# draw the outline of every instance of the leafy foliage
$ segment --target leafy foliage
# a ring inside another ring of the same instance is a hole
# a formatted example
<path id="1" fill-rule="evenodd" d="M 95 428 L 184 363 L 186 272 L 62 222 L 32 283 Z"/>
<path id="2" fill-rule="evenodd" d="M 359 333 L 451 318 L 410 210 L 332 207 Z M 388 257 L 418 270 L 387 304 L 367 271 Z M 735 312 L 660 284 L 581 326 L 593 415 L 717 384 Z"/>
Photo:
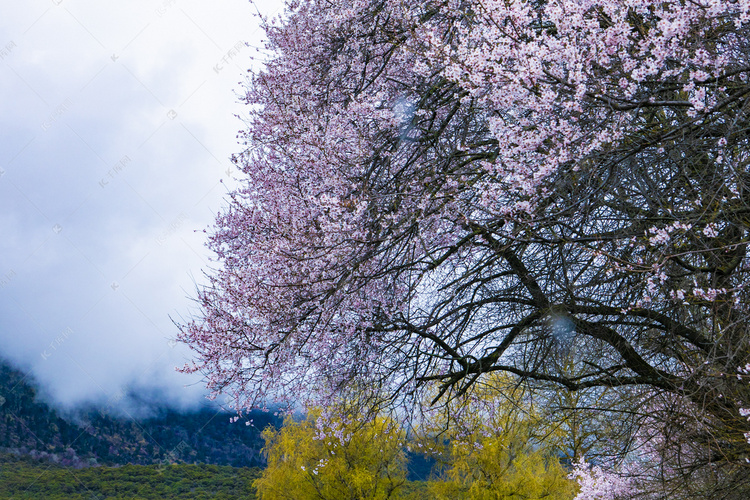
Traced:
<path id="1" fill-rule="evenodd" d="M 260 498 L 264 500 L 304 500 L 308 499 L 335 500 L 379 500 L 397 497 L 406 482 L 406 460 L 404 450 L 404 432 L 392 421 L 381 418 L 364 422 L 354 416 L 322 420 L 319 412 L 309 413 L 305 420 L 297 421 L 288 416 L 281 429 L 267 428 L 263 433 L 268 464 L 261 478 L 255 482 Z"/>
<path id="2" fill-rule="evenodd" d="M 381 418 L 370 420 L 350 416 L 346 419 L 330 416 L 322 418 L 317 410 L 299 422 L 288 416 L 282 428 L 264 430 L 268 467 L 256 484 L 260 498 L 265 500 L 296 499 L 439 499 L 448 500 L 471 499 L 572 499 L 577 489 L 560 463 L 559 446 L 563 441 L 553 428 L 527 406 L 521 408 L 509 398 L 499 396 L 499 386 L 495 385 L 489 390 L 472 394 L 479 399 L 465 412 L 457 408 L 447 410 L 452 424 L 445 429 L 446 418 L 435 413 L 426 421 L 417 440 L 407 440 L 395 422 Z M 429 481 L 407 481 L 404 447 L 428 453 L 438 462 Z"/>
<path id="3" fill-rule="evenodd" d="M 429 491 L 433 497 L 440 500 L 463 499 L 572 499 L 576 493 L 576 483 L 568 478 L 569 472 L 561 464 L 568 436 L 555 420 L 550 420 L 535 408 L 530 394 L 524 394 L 517 382 L 510 377 L 488 377 L 486 383 L 477 384 L 470 393 L 469 401 L 453 402 L 439 411 L 433 411 L 423 429 L 421 442 L 438 457 L 443 469 L 435 480 L 430 481 Z"/>

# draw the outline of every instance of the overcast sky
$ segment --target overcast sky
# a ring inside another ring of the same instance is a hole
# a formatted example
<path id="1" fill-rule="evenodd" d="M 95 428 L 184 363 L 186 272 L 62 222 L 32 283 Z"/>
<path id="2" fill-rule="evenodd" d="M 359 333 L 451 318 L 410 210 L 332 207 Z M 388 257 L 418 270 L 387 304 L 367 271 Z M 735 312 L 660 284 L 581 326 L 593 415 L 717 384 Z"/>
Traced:
<path id="1" fill-rule="evenodd" d="M 28 0 L 3 3 L 0 26 L 0 355 L 22 365 L 34 375 L 58 404 L 69 405 L 90 402 L 113 404 L 127 388 L 165 393 L 171 405 L 189 405 L 200 401 L 204 390 L 198 379 L 173 372 L 191 356 L 187 349 L 171 341 L 177 332 L 170 318 L 187 317 L 194 308 L 189 298 L 208 264 L 203 232 L 220 209 L 234 170 L 228 157 L 239 150 L 234 137 L 243 124 L 232 115 L 245 113 L 236 98 L 244 72 L 264 54 L 254 48 L 263 45 L 255 8 L 246 0 L 137 0 L 126 2 L 107 0 Z M 265 15 L 281 14 L 281 0 L 259 0 L 258 9 Z"/>

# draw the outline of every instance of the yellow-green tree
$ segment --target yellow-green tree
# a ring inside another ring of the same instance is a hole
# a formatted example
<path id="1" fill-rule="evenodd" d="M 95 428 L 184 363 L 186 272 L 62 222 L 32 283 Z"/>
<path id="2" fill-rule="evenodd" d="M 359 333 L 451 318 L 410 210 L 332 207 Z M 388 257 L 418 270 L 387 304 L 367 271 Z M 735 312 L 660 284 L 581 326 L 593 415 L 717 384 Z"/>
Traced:
<path id="1" fill-rule="evenodd" d="M 559 427 L 553 427 L 534 407 L 532 399 L 517 388 L 511 379 L 495 377 L 486 385 L 477 387 L 467 399 L 449 404 L 425 426 L 425 435 L 422 440 L 428 446 L 433 447 L 443 468 L 438 477 L 430 482 L 429 488 L 432 498 L 439 500 L 540 500 L 572 499 L 576 492 L 576 483 L 567 477 L 568 473 L 560 463 L 561 449 L 564 438 Z"/>
<path id="2" fill-rule="evenodd" d="M 287 416 L 281 429 L 267 428 L 263 433 L 268 464 L 261 478 L 254 482 L 261 500 L 376 500 L 397 498 L 398 491 L 406 481 L 406 460 L 404 452 L 405 433 L 392 419 L 378 418 L 367 421 L 351 415 L 343 419 L 319 419 L 320 411 L 309 412 L 306 419 L 299 421 Z"/>

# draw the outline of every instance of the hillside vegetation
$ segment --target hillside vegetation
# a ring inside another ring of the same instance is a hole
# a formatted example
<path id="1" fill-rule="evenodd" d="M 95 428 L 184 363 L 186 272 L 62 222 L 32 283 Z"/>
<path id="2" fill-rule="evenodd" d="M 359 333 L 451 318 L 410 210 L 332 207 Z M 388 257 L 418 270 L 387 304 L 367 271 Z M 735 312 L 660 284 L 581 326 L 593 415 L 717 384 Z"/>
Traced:
<path id="1" fill-rule="evenodd" d="M 68 500 L 141 499 L 256 499 L 252 482 L 260 475 L 260 468 L 237 468 L 203 464 L 129 465 L 118 467 L 94 467 L 78 469 L 27 459 L 21 459 L 7 455 L 0 458 L 0 499 L 64 499 Z"/>
<path id="2" fill-rule="evenodd" d="M 264 464 L 260 451 L 263 445 L 260 433 L 267 425 L 277 423 L 272 414 L 258 412 L 252 415 L 255 425 L 247 426 L 242 423 L 229 423 L 230 414 L 212 408 L 182 413 L 169 409 L 157 410 L 155 416 L 143 420 L 117 415 L 116 410 L 129 394 L 116 395 L 111 403 L 101 408 L 82 410 L 71 416 L 64 416 L 40 399 L 35 381 L 19 370 L 0 360 L 0 451 L 35 458 L 74 467 L 135 464 L 145 465 L 162 462 L 203 463 L 241 467 L 256 467 Z"/>

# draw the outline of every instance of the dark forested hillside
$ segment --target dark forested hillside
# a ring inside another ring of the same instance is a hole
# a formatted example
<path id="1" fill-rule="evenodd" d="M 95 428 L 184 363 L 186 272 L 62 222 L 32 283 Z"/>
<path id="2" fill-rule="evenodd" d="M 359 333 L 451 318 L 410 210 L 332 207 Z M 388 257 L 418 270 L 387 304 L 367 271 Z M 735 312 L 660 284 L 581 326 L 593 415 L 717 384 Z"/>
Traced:
<path id="1" fill-rule="evenodd" d="M 173 463 L 202 463 L 240 467 L 262 465 L 260 432 L 266 425 L 277 423 L 273 415 L 262 413 L 253 416 L 254 426 L 228 422 L 231 414 L 207 409 L 186 414 L 163 408 L 153 417 L 141 420 L 115 416 L 109 412 L 93 409 L 79 412 L 74 418 L 64 417 L 52 407 L 39 400 L 35 382 L 22 372 L 0 361 L 0 451 L 16 455 L 42 459 L 63 465 L 77 467 L 93 465 Z"/>

